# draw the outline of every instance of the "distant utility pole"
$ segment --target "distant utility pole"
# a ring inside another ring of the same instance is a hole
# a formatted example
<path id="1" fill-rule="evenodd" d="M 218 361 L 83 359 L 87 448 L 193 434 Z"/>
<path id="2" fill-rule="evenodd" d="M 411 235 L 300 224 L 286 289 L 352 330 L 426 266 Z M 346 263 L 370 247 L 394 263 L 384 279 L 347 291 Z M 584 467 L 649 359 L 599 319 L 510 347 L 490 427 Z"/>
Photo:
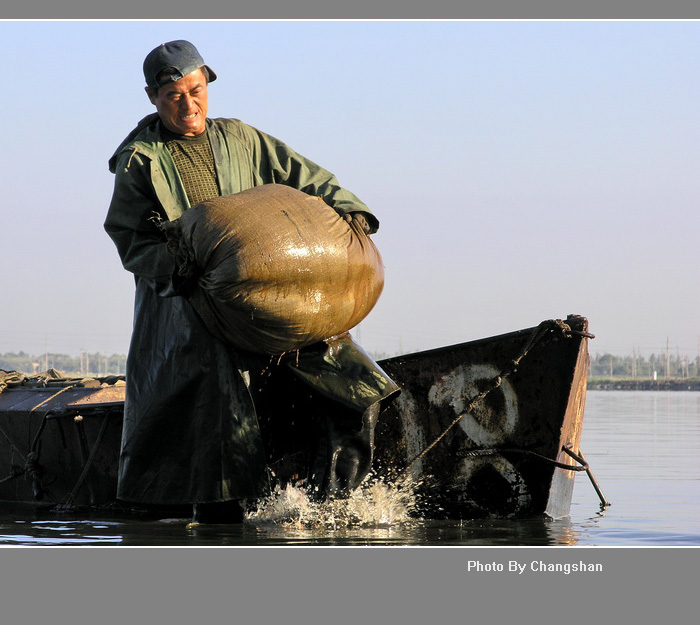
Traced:
<path id="1" fill-rule="evenodd" d="M 667 336 L 666 351 L 665 376 L 666 380 L 667 379 L 669 378 L 670 366 L 670 360 L 669 343 L 669 339 Z"/>

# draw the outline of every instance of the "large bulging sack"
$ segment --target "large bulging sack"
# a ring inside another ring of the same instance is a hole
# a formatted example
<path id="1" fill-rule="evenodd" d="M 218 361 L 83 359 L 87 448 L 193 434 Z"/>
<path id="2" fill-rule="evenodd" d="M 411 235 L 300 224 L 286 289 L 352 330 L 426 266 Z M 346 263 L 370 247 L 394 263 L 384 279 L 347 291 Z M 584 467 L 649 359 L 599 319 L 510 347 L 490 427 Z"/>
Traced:
<path id="1" fill-rule="evenodd" d="M 381 256 L 370 238 L 353 223 L 349 223 L 322 200 L 285 185 L 270 184 L 206 201 L 187 210 L 178 220 L 162 223 L 170 252 L 175 256 L 181 275 L 198 274 L 198 285 L 189 297 L 193 306 L 213 334 L 234 347 L 259 353 L 279 354 L 300 348 L 349 330 L 365 318 L 377 302 L 383 288 L 384 272 Z"/>

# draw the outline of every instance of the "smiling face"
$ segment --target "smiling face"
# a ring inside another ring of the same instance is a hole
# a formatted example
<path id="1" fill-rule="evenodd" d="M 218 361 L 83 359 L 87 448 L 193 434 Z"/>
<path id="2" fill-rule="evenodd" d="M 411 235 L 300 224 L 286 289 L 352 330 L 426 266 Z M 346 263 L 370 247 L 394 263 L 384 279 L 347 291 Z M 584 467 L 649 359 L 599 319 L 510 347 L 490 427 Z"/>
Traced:
<path id="1" fill-rule="evenodd" d="M 156 92 L 147 87 L 146 91 L 151 102 L 155 105 L 160 118 L 167 129 L 176 134 L 187 136 L 196 136 L 204 132 L 208 108 L 208 92 L 206 75 L 199 69 L 178 80 L 161 86 Z"/>

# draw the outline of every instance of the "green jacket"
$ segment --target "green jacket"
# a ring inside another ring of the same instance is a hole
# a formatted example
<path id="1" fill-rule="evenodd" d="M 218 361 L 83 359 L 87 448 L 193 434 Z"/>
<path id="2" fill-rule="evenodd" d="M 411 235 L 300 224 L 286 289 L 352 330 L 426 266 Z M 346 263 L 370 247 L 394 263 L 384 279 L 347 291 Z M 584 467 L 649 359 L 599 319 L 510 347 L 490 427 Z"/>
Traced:
<path id="1" fill-rule="evenodd" d="M 170 154 L 161 137 L 161 126 L 156 113 L 146 117 L 120 146 L 110 161 L 110 169 L 116 176 L 114 194 L 104 227 L 116 245 L 126 269 L 137 275 L 167 283 L 173 269 L 173 261 L 163 244 L 156 245 L 162 239 L 153 222 L 154 217 L 171 220 L 177 219 L 189 206 L 186 192 Z M 333 174 L 300 155 L 277 139 L 235 119 L 207 119 L 207 125 L 221 195 L 229 195 L 260 185 L 274 183 L 286 184 L 312 195 L 319 196 L 340 214 L 362 212 L 375 232 L 380 224 L 368 207 L 352 193 L 342 188 Z"/>
<path id="2" fill-rule="evenodd" d="M 146 116 L 122 143 L 108 163 L 115 176 L 114 192 L 104 226 L 117 248 L 124 267 L 135 275 L 136 286 L 133 329 L 127 362 L 127 384 L 117 497 L 127 501 L 168 504 L 221 501 L 259 496 L 268 488 L 266 467 L 270 461 L 270 450 L 265 448 L 261 427 L 248 380 L 271 363 L 237 352 L 212 336 L 178 288 L 176 265 L 156 221 L 177 219 L 189 206 L 184 187 L 163 139 L 157 114 Z M 356 196 L 340 187 L 334 176 L 276 139 L 234 119 L 208 119 L 207 126 L 222 194 L 231 194 L 267 183 L 284 183 L 320 197 L 341 214 L 361 211 L 376 230 L 379 222 Z M 358 413 L 373 403 L 395 396 L 399 389 L 347 334 L 331 345 L 319 347 L 287 362 L 295 377 L 317 393 Z M 270 412 L 288 420 L 288 406 L 284 403 Z M 279 429 L 265 417 L 264 427 Z M 274 399 L 284 399 L 285 392 L 279 392 Z"/>

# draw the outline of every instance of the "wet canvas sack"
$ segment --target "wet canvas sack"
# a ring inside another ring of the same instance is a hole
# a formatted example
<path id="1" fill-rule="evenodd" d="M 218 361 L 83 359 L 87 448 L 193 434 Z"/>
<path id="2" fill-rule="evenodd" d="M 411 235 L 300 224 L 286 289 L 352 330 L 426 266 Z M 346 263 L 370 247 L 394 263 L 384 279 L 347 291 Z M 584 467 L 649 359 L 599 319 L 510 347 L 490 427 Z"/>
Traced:
<path id="1" fill-rule="evenodd" d="M 371 239 L 353 223 L 349 223 L 321 199 L 284 185 L 270 184 L 206 201 L 187 210 L 179 219 L 162 224 L 171 254 L 175 255 L 180 275 L 198 275 L 197 286 L 188 297 L 212 334 L 234 347 L 260 353 L 278 354 L 294 350 L 347 331 L 364 319 L 377 302 L 383 288 L 384 272 L 381 256 Z"/>

